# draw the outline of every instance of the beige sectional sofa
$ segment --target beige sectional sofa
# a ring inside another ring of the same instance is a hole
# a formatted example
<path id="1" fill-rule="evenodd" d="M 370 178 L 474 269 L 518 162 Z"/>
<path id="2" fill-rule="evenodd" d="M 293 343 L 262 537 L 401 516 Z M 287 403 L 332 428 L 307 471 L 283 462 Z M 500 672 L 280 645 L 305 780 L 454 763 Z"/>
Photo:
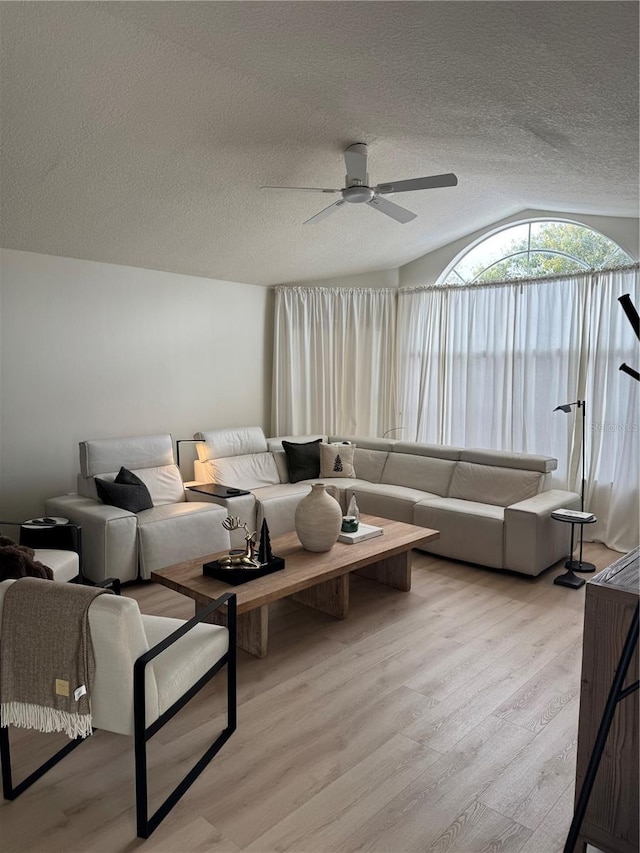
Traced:
<path id="1" fill-rule="evenodd" d="M 92 440 L 79 442 L 80 472 L 77 477 L 77 492 L 48 499 L 45 503 L 46 515 L 67 518 L 82 527 L 83 572 L 91 581 L 99 582 L 111 576 L 124 582 L 149 577 L 151 572 L 182 561 L 230 548 L 229 534 L 221 525 L 227 514 L 224 509 L 211 504 L 196 493 L 186 490 L 173 455 L 173 443 L 170 434 Z M 103 503 L 99 500 L 95 482 L 96 476 L 112 483 L 122 465 L 136 474 L 148 488 L 153 505 L 136 513 Z"/>
<path id="2" fill-rule="evenodd" d="M 338 486 L 343 512 L 354 494 L 362 513 L 404 521 L 439 530 L 440 538 L 429 545 L 427 550 L 453 559 L 534 576 L 560 560 L 568 552 L 567 527 L 551 519 L 551 512 L 559 507 L 579 508 L 580 498 L 576 493 L 549 488 L 549 475 L 556 467 L 556 460 L 546 456 L 423 444 L 365 437 L 319 435 L 266 438 L 259 426 L 196 432 L 198 459 L 194 464 L 195 482 L 215 482 L 249 491 L 248 495 L 229 498 L 210 498 L 257 530 L 265 517 L 274 536 L 294 529 L 294 510 L 313 482 L 323 482 Z M 306 443 L 318 438 L 331 443 L 348 442 L 355 445 L 354 459 L 355 477 L 319 478 L 290 483 L 282 440 Z"/>

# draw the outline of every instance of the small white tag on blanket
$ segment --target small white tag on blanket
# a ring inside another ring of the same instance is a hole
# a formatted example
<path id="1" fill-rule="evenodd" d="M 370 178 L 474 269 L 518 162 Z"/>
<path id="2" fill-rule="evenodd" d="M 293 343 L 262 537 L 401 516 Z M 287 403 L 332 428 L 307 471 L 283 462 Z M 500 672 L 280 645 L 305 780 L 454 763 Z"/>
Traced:
<path id="1" fill-rule="evenodd" d="M 77 701 L 84 695 L 88 692 L 85 685 L 81 685 L 81 686 L 77 688 L 74 692 L 74 699 Z"/>

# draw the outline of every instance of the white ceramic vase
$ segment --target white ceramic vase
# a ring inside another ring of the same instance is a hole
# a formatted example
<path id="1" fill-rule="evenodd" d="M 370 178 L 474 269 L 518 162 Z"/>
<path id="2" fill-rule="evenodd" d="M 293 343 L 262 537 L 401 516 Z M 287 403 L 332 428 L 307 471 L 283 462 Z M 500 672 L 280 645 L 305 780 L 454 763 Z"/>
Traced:
<path id="1" fill-rule="evenodd" d="M 311 492 L 300 501 L 295 511 L 295 530 L 302 545 L 305 550 L 316 552 L 322 552 L 329 551 L 335 543 L 340 532 L 342 521 L 342 509 L 337 500 L 328 493 L 327 487 L 338 493 L 336 488 L 320 483 L 314 483 Z"/>

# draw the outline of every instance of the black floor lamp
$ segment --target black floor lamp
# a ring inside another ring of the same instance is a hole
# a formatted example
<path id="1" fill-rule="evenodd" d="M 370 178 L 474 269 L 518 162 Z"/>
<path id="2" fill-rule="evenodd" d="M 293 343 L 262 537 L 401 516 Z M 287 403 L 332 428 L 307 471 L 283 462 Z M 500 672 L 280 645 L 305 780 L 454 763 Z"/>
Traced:
<path id="1" fill-rule="evenodd" d="M 596 519 L 591 516 L 587 519 L 585 512 L 586 463 L 585 459 L 586 453 L 586 400 L 578 400 L 577 401 L 561 405 L 555 408 L 554 411 L 562 411 L 568 414 L 575 405 L 582 413 L 581 458 L 581 497 L 580 512 L 585 514 L 582 518 L 576 517 L 572 520 L 571 537 L 571 553 L 566 565 L 570 575 L 573 571 L 581 572 L 595 572 L 595 564 L 583 561 L 583 550 L 584 524 Z M 580 547 L 579 560 L 572 559 L 573 553 L 573 524 L 579 524 L 580 530 L 579 541 Z M 563 520 L 570 521 L 570 517 Z M 560 584 L 560 578 L 556 579 Z"/>

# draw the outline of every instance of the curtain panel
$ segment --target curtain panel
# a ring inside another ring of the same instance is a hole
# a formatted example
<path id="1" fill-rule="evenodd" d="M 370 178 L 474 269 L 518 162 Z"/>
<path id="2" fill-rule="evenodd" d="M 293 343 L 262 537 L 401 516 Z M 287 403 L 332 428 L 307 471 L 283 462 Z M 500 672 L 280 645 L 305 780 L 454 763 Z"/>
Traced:
<path id="1" fill-rule="evenodd" d="M 623 361 L 638 369 L 640 347 L 617 299 L 627 292 L 638 307 L 639 275 L 637 268 L 560 278 L 482 286 L 417 288 L 398 292 L 397 361 L 401 425 L 408 440 L 549 454 L 559 460 L 552 484 L 580 492 L 581 483 L 582 422 L 574 407 L 570 415 L 553 411 L 557 405 L 586 399 L 586 508 L 595 513 L 599 521 L 585 532 L 608 546 L 625 552 L 639 543 L 640 413 L 637 382 L 618 368 Z"/>
<path id="2" fill-rule="evenodd" d="M 376 436 L 396 425 L 395 344 L 396 322 L 396 291 L 391 289 L 276 287 L 275 306 L 272 431 L 274 435 L 322 433 L 358 434 Z"/>

